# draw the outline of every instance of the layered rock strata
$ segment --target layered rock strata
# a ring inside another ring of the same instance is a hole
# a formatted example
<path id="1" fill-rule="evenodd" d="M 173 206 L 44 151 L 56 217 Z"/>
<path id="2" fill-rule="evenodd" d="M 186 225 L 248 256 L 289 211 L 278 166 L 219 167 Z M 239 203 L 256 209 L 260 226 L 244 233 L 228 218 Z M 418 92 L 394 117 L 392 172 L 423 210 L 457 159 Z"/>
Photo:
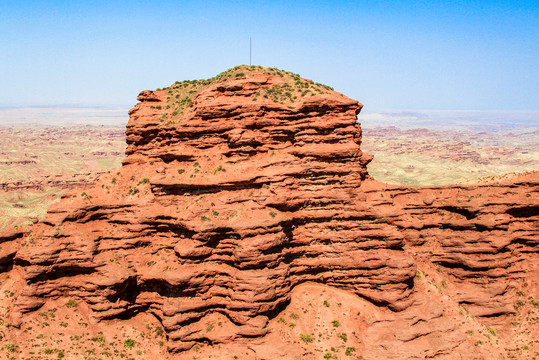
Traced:
<path id="1" fill-rule="evenodd" d="M 12 321 L 16 327 L 51 298 L 70 297 L 87 303 L 95 320 L 125 319 L 140 313 L 152 313 L 161 323 L 167 335 L 167 349 L 172 353 L 183 352 L 198 344 L 226 344 L 266 336 L 271 320 L 290 303 L 292 290 L 300 284 L 317 283 L 343 290 L 393 314 L 406 314 L 425 306 L 425 299 L 417 295 L 417 279 L 428 267 L 443 273 L 449 284 L 443 290 L 454 302 L 489 325 L 507 326 L 515 312 L 516 291 L 526 286 L 529 294 L 538 297 L 538 177 L 535 173 L 491 184 L 426 187 L 398 187 L 379 183 L 368 176 L 367 165 L 372 157 L 361 152 L 361 130 L 357 117 L 363 105 L 329 88 L 279 70 L 242 66 L 205 81 L 176 83 L 163 90 L 141 92 L 131 113 L 126 133 L 128 146 L 122 168 L 102 177 L 94 189 L 65 195 L 29 233 L 2 238 L 7 243 L 25 242 L 29 246 L 2 246 L 0 261 L 4 269 L 21 268 L 26 282 L 13 306 Z M 435 354 L 474 350 L 461 336 L 429 341 Z M 218 332 L 207 331 L 204 319 L 221 315 L 224 328 Z M 423 319 L 426 327 L 438 320 Z M 391 344 L 407 342 L 396 338 Z M 365 349 L 365 356 L 376 356 Z"/>

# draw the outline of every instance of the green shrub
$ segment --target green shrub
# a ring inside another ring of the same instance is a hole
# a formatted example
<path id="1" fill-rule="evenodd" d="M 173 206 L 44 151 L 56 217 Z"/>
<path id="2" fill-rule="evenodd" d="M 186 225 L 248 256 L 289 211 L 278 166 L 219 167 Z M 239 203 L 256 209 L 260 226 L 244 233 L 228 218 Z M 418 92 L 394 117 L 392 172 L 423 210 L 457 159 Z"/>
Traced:
<path id="1" fill-rule="evenodd" d="M 149 182 L 149 178 L 147 177 L 143 177 L 138 183 L 137 185 L 145 184 Z"/>
<path id="2" fill-rule="evenodd" d="M 190 97 L 188 96 L 187 96 L 180 101 L 180 106 L 192 107 L 193 105 L 193 103 Z"/>
<path id="3" fill-rule="evenodd" d="M 125 339 L 123 343 L 124 343 L 124 347 L 128 349 L 132 349 L 134 347 L 135 343 L 136 342 L 132 339 L 130 338 L 126 338 L 128 339 Z"/>
<path id="4" fill-rule="evenodd" d="M 269 212 L 270 216 L 273 218 L 278 214 L 276 212 L 272 210 L 272 211 Z"/>
<path id="5" fill-rule="evenodd" d="M 351 354 L 356 351 L 355 347 L 347 347 L 345 351 L 345 355 L 349 356 L 353 355 Z"/>
<path id="6" fill-rule="evenodd" d="M 76 302 L 73 300 L 71 299 L 64 305 L 68 308 L 72 308 L 76 307 Z"/>
<path id="7" fill-rule="evenodd" d="M 307 334 L 302 334 L 304 333 L 300 334 L 300 339 L 305 342 L 308 343 L 310 343 L 314 341 L 313 337 L 311 336 L 313 335 Z"/>
<path id="8" fill-rule="evenodd" d="M 104 345 L 105 343 L 105 338 L 103 333 L 101 332 L 99 332 L 96 337 L 91 340 L 93 340 L 99 343 L 99 344 Z"/>
<path id="9" fill-rule="evenodd" d="M 186 171 L 183 169 L 179 169 L 177 170 L 178 174 L 182 174 Z"/>
<path id="10" fill-rule="evenodd" d="M 15 352 L 16 348 L 16 347 L 13 343 L 9 342 L 6 342 L 4 345 L 5 350 L 8 352 Z"/>
<path id="11" fill-rule="evenodd" d="M 337 320 L 333 320 L 332 323 L 333 326 L 336 327 L 340 326 L 340 322 Z"/>
<path id="12" fill-rule="evenodd" d="M 220 164 L 219 166 L 213 169 L 212 172 L 214 175 L 218 172 L 220 171 L 224 171 L 224 170 Z"/>

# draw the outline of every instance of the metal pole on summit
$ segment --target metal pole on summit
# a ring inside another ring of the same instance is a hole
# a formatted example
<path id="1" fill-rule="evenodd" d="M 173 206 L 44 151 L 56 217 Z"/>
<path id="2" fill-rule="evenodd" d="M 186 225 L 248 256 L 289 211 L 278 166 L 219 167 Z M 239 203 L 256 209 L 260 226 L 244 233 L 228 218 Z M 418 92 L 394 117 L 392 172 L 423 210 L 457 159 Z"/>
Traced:
<path id="1" fill-rule="evenodd" d="M 249 64 L 251 67 L 252 63 L 251 65 L 252 51 L 252 39 L 250 36 L 250 60 Z"/>

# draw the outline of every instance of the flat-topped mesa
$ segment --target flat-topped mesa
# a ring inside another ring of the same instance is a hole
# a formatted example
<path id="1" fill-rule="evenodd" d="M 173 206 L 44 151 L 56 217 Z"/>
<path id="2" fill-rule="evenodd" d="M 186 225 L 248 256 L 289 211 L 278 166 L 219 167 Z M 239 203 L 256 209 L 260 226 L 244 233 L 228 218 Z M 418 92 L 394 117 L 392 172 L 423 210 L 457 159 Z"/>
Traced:
<path id="1" fill-rule="evenodd" d="M 356 120 L 362 106 L 360 103 L 334 91 L 330 87 L 312 82 L 292 73 L 255 66 L 239 66 L 208 80 L 177 82 L 168 88 L 154 91 L 144 91 L 137 97 L 141 102 L 130 110 L 130 118 L 126 131 L 128 147 L 124 164 L 155 162 L 164 165 L 166 174 L 169 170 L 177 175 L 176 168 L 183 167 L 188 168 L 203 158 L 211 170 L 220 166 L 228 171 L 226 179 L 230 184 L 256 182 L 275 176 L 303 178 L 314 176 L 347 176 L 357 186 L 367 173 L 366 166 L 371 157 L 360 151 L 361 130 Z M 219 181 L 219 177 L 202 178 L 207 170 L 202 169 L 201 173 L 191 177 L 187 171 L 179 179 L 183 186 L 208 186 Z M 164 186 L 170 182 L 163 178 L 154 182 Z M 178 176 L 173 182 L 178 182 Z"/>

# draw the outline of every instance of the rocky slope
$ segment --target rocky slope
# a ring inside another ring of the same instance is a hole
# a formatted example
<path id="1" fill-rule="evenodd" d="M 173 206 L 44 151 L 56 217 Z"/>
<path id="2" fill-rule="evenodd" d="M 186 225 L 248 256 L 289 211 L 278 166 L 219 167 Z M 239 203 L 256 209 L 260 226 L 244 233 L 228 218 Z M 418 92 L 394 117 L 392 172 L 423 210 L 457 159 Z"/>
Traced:
<path id="1" fill-rule="evenodd" d="M 10 276 L 1 284 L 16 289 L 5 301 L 4 318 L 10 322 L 4 337 L 20 357 L 37 356 L 28 344 L 38 347 L 36 327 L 50 326 L 60 334 L 46 338 L 52 342 L 69 334 L 72 344 L 88 334 L 93 342 L 77 344 L 69 353 L 78 358 L 76 352 L 98 346 L 117 356 L 123 350 L 138 358 L 239 358 L 243 359 L 306 358 L 449 358 L 483 359 L 533 355 L 539 350 L 538 301 L 538 173 L 531 173 L 488 184 L 427 187 L 403 187 L 380 184 L 368 176 L 367 163 L 373 158 L 361 151 L 361 128 L 356 119 L 363 105 L 325 86 L 273 68 L 236 67 L 210 80 L 179 82 L 166 89 L 142 92 L 131 112 L 126 134 L 128 146 L 121 170 L 103 176 L 93 190 L 66 194 L 42 222 L 25 231 L 2 235 L 0 265 Z"/>

